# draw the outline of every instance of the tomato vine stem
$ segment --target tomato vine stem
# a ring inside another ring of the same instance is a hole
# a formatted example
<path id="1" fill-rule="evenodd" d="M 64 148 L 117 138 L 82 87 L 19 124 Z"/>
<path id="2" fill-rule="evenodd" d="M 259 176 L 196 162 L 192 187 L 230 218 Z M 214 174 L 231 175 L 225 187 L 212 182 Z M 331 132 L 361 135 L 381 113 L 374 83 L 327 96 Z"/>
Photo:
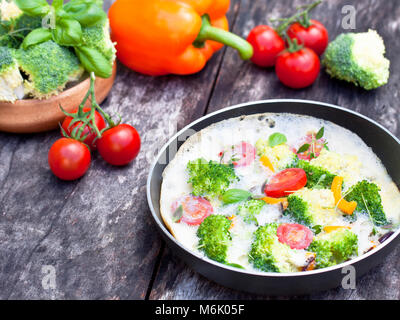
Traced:
<path id="1" fill-rule="evenodd" d="M 90 133 L 82 136 L 85 127 L 88 127 L 96 133 L 98 139 L 102 137 L 102 133 L 109 128 L 104 129 L 100 131 L 96 124 L 95 119 L 95 113 L 97 110 L 106 121 L 110 127 L 113 127 L 120 123 L 115 124 L 111 116 L 104 111 L 96 101 L 95 90 L 95 81 L 96 77 L 94 72 L 90 72 L 90 86 L 81 103 L 80 104 L 76 113 L 69 113 L 60 106 L 60 108 L 66 116 L 71 117 L 72 119 L 69 125 L 69 128 L 78 123 L 73 129 L 69 137 L 79 141 L 84 141 Z M 84 110 L 86 103 L 90 98 L 90 110 L 85 112 Z M 68 136 L 64 130 L 63 131 L 63 135 Z"/>
<path id="2" fill-rule="evenodd" d="M 323 1 L 319 0 L 311 4 L 298 7 L 297 10 L 304 8 L 304 10 L 299 12 L 292 16 L 288 18 L 270 19 L 271 22 L 281 22 L 275 29 L 278 34 L 282 36 L 282 35 L 292 23 L 297 22 L 301 23 L 304 27 L 308 27 L 310 26 L 310 22 L 308 14 L 311 11 L 316 7 Z"/>

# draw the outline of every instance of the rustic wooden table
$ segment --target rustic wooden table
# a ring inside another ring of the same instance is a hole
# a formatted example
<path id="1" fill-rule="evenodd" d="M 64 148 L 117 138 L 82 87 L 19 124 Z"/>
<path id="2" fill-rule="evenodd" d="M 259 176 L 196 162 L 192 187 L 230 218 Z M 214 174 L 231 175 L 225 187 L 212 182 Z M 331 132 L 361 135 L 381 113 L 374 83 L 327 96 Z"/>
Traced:
<path id="1" fill-rule="evenodd" d="M 107 165 L 95 154 L 91 169 L 85 177 L 76 182 L 63 182 L 52 176 L 47 164 L 47 152 L 50 146 L 59 136 L 59 132 L 30 135 L 15 135 L 0 133 L 0 299 L 270 299 L 266 296 L 256 296 L 228 289 L 211 282 L 190 269 L 170 252 L 157 233 L 146 202 L 145 185 L 149 167 L 155 152 L 177 130 L 207 113 L 235 104 L 254 100 L 278 98 L 292 98 L 316 100 L 336 104 L 359 112 L 374 119 L 400 137 L 399 99 L 400 67 L 400 8 L 398 1 L 368 0 L 359 1 L 341 0 L 334 1 L 328 0 L 315 10 L 314 17 L 326 25 L 332 38 L 343 31 L 341 24 L 343 6 L 349 4 L 356 8 L 356 30 L 361 32 L 373 27 L 384 37 L 391 65 L 391 76 L 389 84 L 377 90 L 370 92 L 330 79 L 323 71 L 313 87 L 298 91 L 288 89 L 279 83 L 272 70 L 260 69 L 250 63 L 241 61 L 233 49 L 224 49 L 214 56 L 203 71 L 196 75 L 184 77 L 170 76 L 155 78 L 140 75 L 119 65 L 116 83 L 104 106 L 109 112 L 121 114 L 126 121 L 134 125 L 140 132 L 143 140 L 142 151 L 134 163 L 124 168 L 115 168 Z M 337 289 L 296 298 L 307 299 L 400 299 L 400 248 L 397 248 L 383 263 L 357 281 L 357 290 Z M 234 0 L 231 5 L 229 20 L 234 32 L 245 37 L 254 25 L 269 23 L 268 18 L 291 15 L 295 7 L 310 1 L 268 0 Z M 42 281 L 46 271 L 45 266 L 53 266 L 56 273 L 55 288 L 42 287 Z"/>

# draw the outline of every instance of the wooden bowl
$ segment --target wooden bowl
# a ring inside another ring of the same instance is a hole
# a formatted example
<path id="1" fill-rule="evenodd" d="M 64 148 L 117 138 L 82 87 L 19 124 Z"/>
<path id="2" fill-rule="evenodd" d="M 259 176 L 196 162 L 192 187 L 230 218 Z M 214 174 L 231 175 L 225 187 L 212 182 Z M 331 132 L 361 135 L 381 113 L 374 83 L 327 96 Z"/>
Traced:
<path id="1" fill-rule="evenodd" d="M 57 128 L 59 124 L 65 117 L 59 106 L 61 105 L 67 112 L 71 112 L 73 109 L 77 108 L 82 101 L 90 86 L 90 79 L 88 78 L 75 86 L 62 92 L 58 95 L 44 100 L 29 99 L 19 100 L 14 103 L 0 102 L 0 131 L 15 133 L 34 133 L 52 130 Z M 116 64 L 114 64 L 112 76 L 108 79 L 96 78 L 95 85 L 95 92 L 97 101 L 99 104 L 104 101 L 111 89 L 115 79 L 116 73 Z M 90 101 L 87 101 L 86 105 L 89 106 Z"/>

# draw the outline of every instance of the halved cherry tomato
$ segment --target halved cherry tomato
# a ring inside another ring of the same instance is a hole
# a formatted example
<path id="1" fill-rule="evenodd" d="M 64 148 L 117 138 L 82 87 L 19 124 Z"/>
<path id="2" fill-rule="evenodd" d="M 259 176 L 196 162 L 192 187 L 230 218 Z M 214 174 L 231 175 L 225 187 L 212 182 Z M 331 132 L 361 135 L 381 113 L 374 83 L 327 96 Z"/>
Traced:
<path id="1" fill-rule="evenodd" d="M 82 137 L 88 134 L 87 138 L 83 141 L 86 144 L 93 150 L 97 149 L 96 148 L 96 141 L 93 141 L 96 139 L 97 135 L 92 129 L 86 126 L 83 131 L 82 133 Z M 69 135 L 71 135 L 72 130 L 77 127 L 81 127 L 82 126 L 82 122 L 80 122 L 74 123 L 71 127 L 70 124 L 73 118 L 68 116 L 64 120 L 62 124 L 62 127 L 65 132 Z M 102 116 L 96 110 L 95 112 L 95 123 L 100 132 L 102 130 L 106 127 L 106 124 Z M 91 110 L 91 108 L 84 108 L 82 111 L 87 112 Z M 77 113 L 77 109 L 76 109 L 71 113 Z"/>
<path id="2" fill-rule="evenodd" d="M 308 48 L 303 48 L 295 52 L 285 51 L 277 57 L 275 72 L 280 81 L 285 85 L 291 88 L 298 89 L 307 87 L 314 83 L 318 76 L 320 71 L 320 62 L 319 58 L 315 52 Z"/>
<path id="3" fill-rule="evenodd" d="M 60 179 L 69 181 L 77 179 L 83 176 L 89 168 L 91 160 L 90 150 L 83 143 L 73 139 L 67 138 L 61 138 L 54 143 L 50 149 L 48 155 L 48 161 L 51 171 Z"/>
<path id="4" fill-rule="evenodd" d="M 202 197 L 194 196 L 187 195 L 175 201 L 171 207 L 171 209 L 174 213 L 181 205 L 183 210 L 182 217 L 176 222 L 183 222 L 189 225 L 198 225 L 202 223 L 204 219 L 213 213 L 213 208 L 210 202 Z"/>
<path id="5" fill-rule="evenodd" d="M 251 61 L 255 64 L 262 67 L 270 67 L 274 66 L 278 55 L 285 49 L 285 42 L 274 29 L 268 26 L 264 25 L 260 25 L 251 30 L 247 39 L 248 42 L 253 46 L 254 52 Z"/>
<path id="6" fill-rule="evenodd" d="M 228 147 L 228 148 L 220 153 L 221 162 L 226 163 L 232 163 L 236 167 L 242 167 L 250 165 L 255 159 L 256 149 L 249 143 L 243 141 L 237 145 Z"/>
<path id="7" fill-rule="evenodd" d="M 287 224 L 282 224 L 278 227 L 277 231 L 277 235 L 280 242 L 289 245 L 291 249 L 304 249 L 308 247 L 311 243 L 313 239 L 313 234 L 311 230 L 303 225 L 297 224 L 293 224 L 285 223 Z"/>
<path id="8" fill-rule="evenodd" d="M 286 196 L 302 188 L 306 185 L 307 181 L 307 177 L 305 171 L 299 168 L 291 168 L 282 171 L 278 173 L 271 178 L 266 185 L 264 189 L 265 194 L 269 197 L 277 198 L 281 198 Z"/>
<path id="9" fill-rule="evenodd" d="M 321 152 L 325 145 L 325 139 L 322 138 L 318 140 L 316 140 L 316 133 L 310 133 L 306 135 L 306 136 L 302 141 L 300 145 L 307 144 L 311 145 L 310 146 L 308 150 L 302 153 L 298 154 L 299 159 L 306 160 L 310 160 L 319 156 Z M 294 149 L 295 154 L 298 151 Z"/>
<path id="10" fill-rule="evenodd" d="M 328 32 L 326 28 L 318 21 L 314 20 L 310 20 L 311 25 L 307 28 L 298 22 L 295 23 L 290 26 L 287 31 L 288 36 L 292 39 L 297 39 L 299 44 L 303 44 L 304 46 L 313 50 L 319 56 L 323 54 L 328 44 L 329 40 Z"/>

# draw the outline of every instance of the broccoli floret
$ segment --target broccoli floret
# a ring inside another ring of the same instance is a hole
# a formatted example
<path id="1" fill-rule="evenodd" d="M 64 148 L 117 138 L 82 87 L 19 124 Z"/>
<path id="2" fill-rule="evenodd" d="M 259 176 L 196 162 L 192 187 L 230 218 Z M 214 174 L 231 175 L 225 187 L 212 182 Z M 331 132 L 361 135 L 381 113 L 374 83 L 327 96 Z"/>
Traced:
<path id="1" fill-rule="evenodd" d="M 389 76 L 389 70 L 390 62 L 384 57 L 385 51 L 385 46 L 383 40 L 376 31 L 370 30 L 366 33 L 348 33 L 339 35 L 327 48 L 323 62 L 326 68 L 327 73 L 331 75 L 332 77 L 351 82 L 368 90 L 377 88 L 387 83 Z"/>
<path id="2" fill-rule="evenodd" d="M 19 70 L 18 64 L 15 58 L 15 50 L 7 47 L 0 47 L 0 101 L 15 102 L 15 100 L 23 98 L 24 94 L 23 78 Z"/>
<path id="3" fill-rule="evenodd" d="M 193 161 L 189 161 L 187 168 L 189 175 L 188 183 L 191 183 L 193 189 L 192 194 L 196 196 L 206 196 L 213 197 L 222 195 L 233 181 L 238 180 L 234 170 L 233 165 L 227 165 L 212 161 L 207 162 L 207 161 L 201 158 Z"/>
<path id="4" fill-rule="evenodd" d="M 307 225 L 307 226 L 311 226 L 315 224 L 314 218 L 310 210 L 309 211 L 309 206 L 307 202 L 300 197 L 300 196 L 292 194 L 292 195 L 288 196 L 287 201 L 288 199 L 288 206 L 284 212 L 284 215 L 288 215 L 292 217 L 296 222 Z"/>
<path id="5" fill-rule="evenodd" d="M 259 227 L 255 232 L 249 255 L 249 262 L 257 269 L 267 272 L 291 272 L 298 271 L 298 267 L 293 264 L 290 259 L 292 254 L 296 254 L 295 249 L 291 249 L 288 245 L 282 243 L 278 240 L 277 233 L 278 224 L 274 223 L 270 223 Z"/>
<path id="6" fill-rule="evenodd" d="M 31 31 L 36 29 L 42 27 L 42 18 L 37 16 L 35 17 L 30 16 L 26 14 L 22 14 L 14 20 L 14 29 L 17 30 L 21 30 L 18 32 L 24 36 L 28 35 Z M 21 41 L 22 43 L 22 38 Z"/>
<path id="7" fill-rule="evenodd" d="M 306 173 L 307 177 L 307 182 L 306 187 L 311 188 L 330 189 L 333 179 L 336 176 L 323 168 L 315 166 L 304 160 L 300 160 L 291 167 L 299 168 L 303 169 Z"/>
<path id="8" fill-rule="evenodd" d="M 388 224 L 383 208 L 382 203 L 381 197 L 379 193 L 380 189 L 375 183 L 371 183 L 365 180 L 359 182 L 350 189 L 351 191 L 344 197 L 348 201 L 357 201 L 357 206 L 356 211 L 361 212 L 359 213 L 369 214 L 372 221 L 376 226 L 380 226 Z"/>
<path id="9" fill-rule="evenodd" d="M 1 14 L 0 23 L 0 46 L 7 46 L 11 48 L 18 48 L 22 42 L 23 38 L 31 31 L 37 28 L 41 27 L 42 19 L 41 17 L 32 17 L 27 15 L 23 13 L 13 1 L 8 2 L 3 0 L 0 0 L 0 16 Z"/>
<path id="10" fill-rule="evenodd" d="M 86 46 L 94 48 L 98 50 L 107 60 L 111 67 L 115 60 L 116 54 L 116 50 L 110 38 L 109 27 L 109 23 L 108 19 L 104 19 L 102 22 L 94 26 L 82 28 L 82 41 Z"/>
<path id="11" fill-rule="evenodd" d="M 231 242 L 231 236 L 229 230 L 231 225 L 231 221 L 224 216 L 220 215 L 210 215 L 202 222 L 197 232 L 197 236 L 199 237 L 199 244 L 198 248 L 204 252 L 206 256 L 213 260 L 223 263 L 226 263 L 226 260 L 228 248 Z"/>
<path id="12" fill-rule="evenodd" d="M 66 84 L 70 81 L 77 81 L 83 72 L 78 59 L 68 48 L 60 46 L 51 40 L 32 46 L 25 50 L 21 48 L 17 51 L 17 60 L 22 71 L 30 78 L 25 82 L 25 86 L 28 92 L 34 97 L 40 99 L 46 98 L 57 94 L 63 90 Z"/>
<path id="13" fill-rule="evenodd" d="M 325 240 L 314 240 L 310 245 L 309 250 L 315 253 L 316 255 L 315 260 L 317 269 L 318 268 L 324 268 L 329 267 L 335 265 L 335 262 L 333 261 L 331 247 L 329 242 Z"/>
<path id="14" fill-rule="evenodd" d="M 256 200 L 252 199 L 254 200 L 249 200 L 244 203 L 240 205 L 239 205 L 237 213 L 240 217 L 241 216 L 246 223 L 250 223 L 255 222 L 253 223 L 258 224 L 256 217 L 261 211 L 263 207 L 266 203 L 262 200 Z"/>
<path id="15" fill-rule="evenodd" d="M 332 232 L 319 235 L 315 238 L 308 249 L 316 254 L 316 264 L 317 268 L 323 268 L 338 264 L 348 260 L 354 255 L 357 255 L 358 249 L 358 239 L 356 234 L 347 229 L 342 228 Z"/>

